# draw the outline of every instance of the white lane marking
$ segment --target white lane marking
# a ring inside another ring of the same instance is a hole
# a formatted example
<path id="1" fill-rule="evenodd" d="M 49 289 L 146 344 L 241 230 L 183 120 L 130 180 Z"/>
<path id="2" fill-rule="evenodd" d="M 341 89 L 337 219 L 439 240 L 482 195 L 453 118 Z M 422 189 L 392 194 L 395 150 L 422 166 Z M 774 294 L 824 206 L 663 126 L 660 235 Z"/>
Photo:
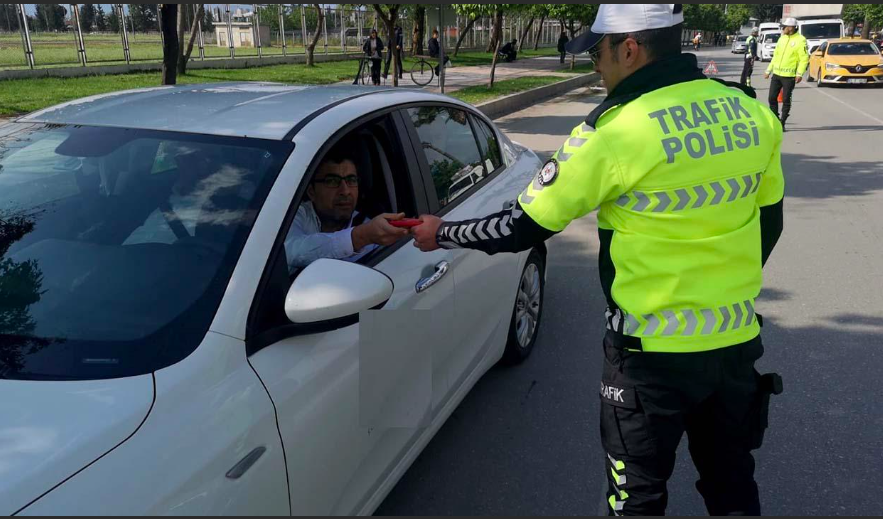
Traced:
<path id="1" fill-rule="evenodd" d="M 842 100 L 837 98 L 830 94 L 824 91 L 814 87 L 813 91 L 822 94 L 835 101 L 843 105 L 860 114 L 865 116 L 883 126 L 883 120 L 880 119 L 868 114 L 865 112 L 857 108 Z"/>

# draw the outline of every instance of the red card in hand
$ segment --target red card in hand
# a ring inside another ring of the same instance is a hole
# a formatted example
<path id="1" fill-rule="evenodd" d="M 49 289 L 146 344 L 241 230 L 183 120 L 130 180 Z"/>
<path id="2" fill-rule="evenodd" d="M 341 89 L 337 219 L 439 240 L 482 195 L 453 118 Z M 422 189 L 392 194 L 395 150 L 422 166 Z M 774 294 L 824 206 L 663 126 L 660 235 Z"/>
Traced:
<path id="1" fill-rule="evenodd" d="M 410 228 L 415 227 L 424 223 L 418 219 L 402 219 L 400 220 L 389 220 L 390 225 L 401 228 Z"/>

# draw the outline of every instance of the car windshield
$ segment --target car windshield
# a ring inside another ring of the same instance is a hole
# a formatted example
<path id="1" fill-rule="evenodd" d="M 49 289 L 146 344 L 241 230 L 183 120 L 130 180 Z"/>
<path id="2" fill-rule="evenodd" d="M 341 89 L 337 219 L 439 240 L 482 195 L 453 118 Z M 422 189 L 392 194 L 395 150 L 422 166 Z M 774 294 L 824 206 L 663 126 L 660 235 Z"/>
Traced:
<path id="1" fill-rule="evenodd" d="M 764 39 L 764 43 L 776 43 L 780 37 L 782 33 L 770 33 L 772 34 L 767 34 Z"/>
<path id="2" fill-rule="evenodd" d="M 193 351 L 206 333 L 258 210 L 292 145 L 273 141 L 113 128 L 13 123 L 0 127 L 0 378 L 39 379 L 81 379 L 118 377 L 147 373 L 173 363 Z"/>
<path id="3" fill-rule="evenodd" d="M 747 41 L 748 37 L 746 36 L 738 36 L 736 39 L 737 42 L 743 42 Z"/>
<path id="4" fill-rule="evenodd" d="M 801 26 L 800 32 L 805 38 L 812 39 L 821 39 L 840 38 L 841 36 L 841 25 L 837 23 L 819 23 L 817 24 L 805 24 Z"/>
<path id="5" fill-rule="evenodd" d="M 869 43 L 839 43 L 837 44 L 831 44 L 828 48 L 828 55 L 878 55 L 879 53 L 873 45 Z"/>

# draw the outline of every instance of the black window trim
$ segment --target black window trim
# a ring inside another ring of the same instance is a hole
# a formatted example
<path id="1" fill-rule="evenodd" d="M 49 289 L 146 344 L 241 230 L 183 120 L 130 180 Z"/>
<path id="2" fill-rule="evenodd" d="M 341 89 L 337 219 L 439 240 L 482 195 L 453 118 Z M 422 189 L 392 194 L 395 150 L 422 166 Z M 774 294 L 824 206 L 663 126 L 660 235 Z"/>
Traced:
<path id="1" fill-rule="evenodd" d="M 443 207 L 440 206 L 427 160 L 421 146 L 417 146 L 420 141 L 419 136 L 409 114 L 405 115 L 407 109 L 434 106 L 440 106 L 446 108 L 459 110 L 478 118 L 487 124 L 497 139 L 498 147 L 502 146 L 500 136 L 492 124 L 488 124 L 484 117 L 475 110 L 460 105 L 438 101 L 424 101 L 404 104 L 400 106 L 413 144 L 413 151 L 417 155 L 426 188 L 426 196 L 430 204 L 430 214 L 441 217 L 447 214 L 474 195 L 480 188 L 501 174 L 508 168 L 505 157 L 500 147 L 500 154 L 503 163 L 496 170 L 485 177 L 482 182 L 476 184 L 453 201 Z M 478 138 L 475 129 L 470 121 L 470 126 L 474 140 Z M 481 147 L 476 140 L 479 156 L 481 156 Z M 428 186 L 433 186 L 432 190 Z"/>
<path id="2" fill-rule="evenodd" d="M 318 166 L 318 160 L 335 144 L 346 135 L 368 122 L 386 116 L 391 119 L 394 136 L 399 138 L 411 181 L 411 193 L 415 198 L 415 204 L 419 214 L 428 213 L 430 209 L 429 201 L 425 197 L 427 190 L 420 173 L 420 168 L 413 150 L 413 143 L 405 125 L 399 106 L 384 108 L 362 115 L 343 126 L 321 145 L 307 167 L 277 234 L 266 262 L 256 291 L 250 305 L 245 334 L 246 355 L 250 356 L 271 345 L 289 338 L 324 333 L 353 325 L 358 323 L 358 315 L 344 317 L 323 322 L 299 324 L 291 323 L 258 332 L 254 330 L 257 320 L 257 314 L 261 308 L 270 284 L 279 274 L 279 256 L 284 253 L 284 239 L 294 220 L 299 202 L 303 199 L 307 186 L 305 180 L 311 177 Z M 361 263 L 368 267 L 375 266 L 413 239 L 409 238 L 374 252 L 364 257 Z M 283 262 L 287 275 L 287 262 Z"/>

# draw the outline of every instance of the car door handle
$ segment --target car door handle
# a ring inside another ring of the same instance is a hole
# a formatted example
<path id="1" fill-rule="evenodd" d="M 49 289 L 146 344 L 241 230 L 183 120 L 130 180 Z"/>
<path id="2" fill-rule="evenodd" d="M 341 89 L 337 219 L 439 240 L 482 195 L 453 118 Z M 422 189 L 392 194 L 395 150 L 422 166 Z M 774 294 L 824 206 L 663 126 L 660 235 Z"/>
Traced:
<path id="1" fill-rule="evenodd" d="M 416 284 L 416 292 L 421 293 L 430 288 L 445 276 L 449 270 L 449 263 L 446 261 L 440 261 L 435 267 L 435 271 L 431 276 L 420 279 Z"/>

